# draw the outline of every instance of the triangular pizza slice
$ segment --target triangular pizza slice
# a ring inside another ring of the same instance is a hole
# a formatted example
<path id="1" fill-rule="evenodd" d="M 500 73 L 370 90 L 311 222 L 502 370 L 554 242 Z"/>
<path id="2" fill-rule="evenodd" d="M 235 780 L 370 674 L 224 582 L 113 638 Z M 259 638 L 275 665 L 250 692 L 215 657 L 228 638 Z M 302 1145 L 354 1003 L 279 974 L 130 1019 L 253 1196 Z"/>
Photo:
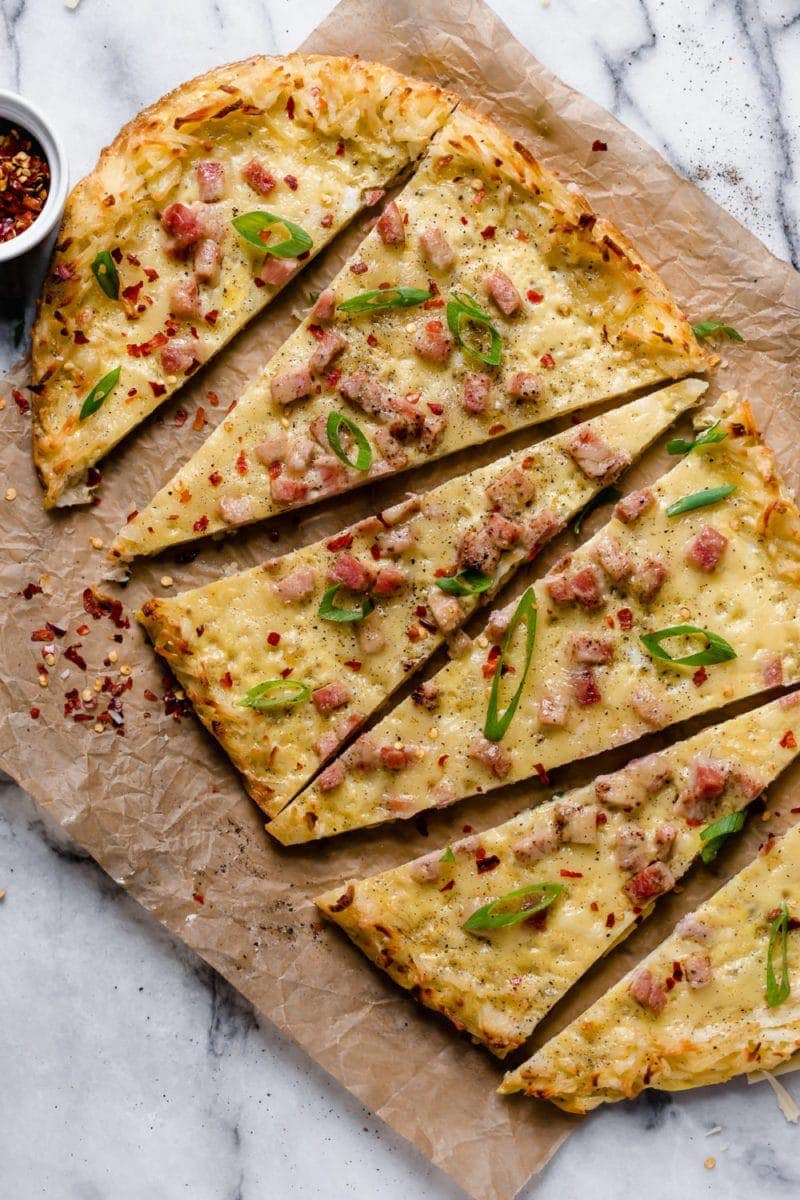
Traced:
<path id="1" fill-rule="evenodd" d="M 271 516 L 560 414 L 713 366 L 661 281 L 617 230 L 489 121 L 459 106 L 402 193 L 383 210 L 377 225 L 203 447 L 119 533 L 110 556 L 123 560 Z"/>
<path id="2" fill-rule="evenodd" d="M 773 456 L 761 440 L 748 405 L 725 397 L 719 407 L 701 414 L 707 427 L 694 443 L 668 444 L 684 458 L 653 486 L 621 500 L 610 523 L 491 621 L 485 634 L 426 683 L 434 702 L 426 712 L 406 699 L 346 752 L 341 783 L 327 793 L 313 783 L 268 828 L 283 843 L 304 841 L 396 818 L 534 776 L 743 697 L 800 677 L 800 524 L 797 509 L 776 474 Z M 595 449 L 585 442 L 587 466 Z M 394 748 L 389 766 L 384 747 Z"/>
<path id="3" fill-rule="evenodd" d="M 723 840 L 744 824 L 744 808 L 797 756 L 800 710 L 778 700 L 649 756 L 517 816 L 503 824 L 370 878 L 346 881 L 319 898 L 316 904 L 398 983 L 501 1057 L 521 1045 L 552 1007 L 589 967 L 642 922 L 659 896 L 672 889 L 701 851 L 708 860 Z"/>
<path id="4" fill-rule="evenodd" d="M 670 1092 L 722 1082 L 737 1076 L 777 1068 L 800 1050 L 800 827 L 796 824 L 781 839 L 767 838 L 756 859 L 701 906 L 679 922 L 673 933 L 616 985 L 519 1068 L 506 1076 L 500 1089 L 504 1094 L 520 1091 L 550 1100 L 568 1112 L 585 1113 L 601 1104 L 636 1097 L 646 1086 Z"/>
<path id="5" fill-rule="evenodd" d="M 145 603 L 140 618 L 159 653 L 167 659 L 203 720 L 244 775 L 250 794 L 273 817 L 404 680 L 427 660 L 445 636 L 452 637 L 478 604 L 488 598 L 686 409 L 697 403 L 706 386 L 698 380 L 686 380 L 661 390 L 415 497 L 332 537 L 196 590 Z M 601 468 L 588 476 L 577 460 L 587 437 L 605 450 Z M 473 561 L 458 570 L 457 550 L 463 539 L 473 546 Z M 342 769 L 339 764 L 319 778 L 322 788 L 333 785 Z M 425 711 L 429 695 L 423 686 L 414 701 Z"/>
<path id="6" fill-rule="evenodd" d="M 137 116 L 103 153 L 97 166 L 71 194 L 33 331 L 34 401 L 34 451 L 48 506 L 86 502 L 88 470 L 213 355 L 364 207 L 377 203 L 398 174 L 420 155 L 458 100 L 430 84 L 408 78 L 380 64 L 296 54 L 283 58 L 258 57 L 217 69 L 182 86 Z"/>

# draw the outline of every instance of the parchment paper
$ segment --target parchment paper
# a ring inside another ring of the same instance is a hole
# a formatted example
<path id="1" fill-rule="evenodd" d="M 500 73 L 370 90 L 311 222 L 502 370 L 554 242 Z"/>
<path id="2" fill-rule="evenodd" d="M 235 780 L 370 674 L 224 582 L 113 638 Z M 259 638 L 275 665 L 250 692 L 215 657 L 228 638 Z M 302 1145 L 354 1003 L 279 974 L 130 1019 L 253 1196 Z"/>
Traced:
<path id="1" fill-rule="evenodd" d="M 178 720 L 164 712 L 162 670 L 136 626 L 119 632 L 108 618 L 95 620 L 82 610 L 82 590 L 102 577 L 104 551 L 91 548 L 91 537 L 108 543 L 126 514 L 142 505 L 210 431 L 191 428 L 199 405 L 214 424 L 252 372 L 285 337 L 310 292 L 331 275 L 348 247 L 346 238 L 204 373 L 106 463 L 99 504 L 87 510 L 45 515 L 30 459 L 30 419 L 12 402 L 8 383 L 0 388 L 9 403 L 0 415 L 2 488 L 16 487 L 16 500 L 0 502 L 3 551 L 0 567 L 0 755 L 1 764 L 118 881 L 341 1082 L 479 1200 L 508 1200 L 548 1159 L 576 1122 L 546 1105 L 494 1096 L 502 1067 L 392 985 L 334 930 L 320 927 L 310 898 L 345 877 L 384 868 L 446 841 L 466 825 L 486 829 L 541 791 L 529 784 L 431 816 L 426 825 L 398 825 L 289 852 L 273 845 L 230 765 L 189 714 Z M 307 50 L 360 54 L 451 86 L 520 136 L 546 163 L 577 182 L 600 211 L 616 220 L 659 270 L 693 318 L 723 317 L 747 338 L 746 347 L 722 347 L 726 359 L 711 393 L 734 385 L 752 401 L 790 486 L 800 481 L 796 349 L 800 341 L 800 286 L 796 274 L 609 115 L 550 76 L 481 2 L 470 0 L 345 0 L 306 42 Z M 401 495 L 409 483 L 401 477 L 265 529 L 205 548 L 193 561 L 168 559 L 138 567 L 126 592 L 107 587 L 131 614 L 168 573 L 179 587 L 193 586 L 320 536 Z M 582 1008 L 660 938 L 677 918 L 751 857 L 758 839 L 788 822 L 799 769 L 772 791 L 776 816 L 766 825 L 755 819 L 748 834 L 713 870 L 697 871 L 626 946 L 581 983 L 540 1030 L 538 1041 Z M 64 693 L 107 676 L 134 684 L 123 696 L 124 737 L 63 716 Z M 414 487 L 426 486 L 502 452 L 497 442 L 414 475 Z M 46 690 L 37 681 L 46 644 L 30 639 L 48 620 L 64 629 Z M 616 760 L 609 757 L 557 775 L 556 785 L 579 781 Z M 88 666 L 84 672 L 62 653 L 77 641 Z M 639 474 L 651 477 L 664 463 L 652 455 Z M 46 588 L 27 601 L 21 593 L 29 582 Z M 596 138 L 608 142 L 607 154 L 590 150 Z M 563 552 L 572 542 L 567 534 L 553 552 Z M 119 661 L 102 664 L 113 649 Z"/>

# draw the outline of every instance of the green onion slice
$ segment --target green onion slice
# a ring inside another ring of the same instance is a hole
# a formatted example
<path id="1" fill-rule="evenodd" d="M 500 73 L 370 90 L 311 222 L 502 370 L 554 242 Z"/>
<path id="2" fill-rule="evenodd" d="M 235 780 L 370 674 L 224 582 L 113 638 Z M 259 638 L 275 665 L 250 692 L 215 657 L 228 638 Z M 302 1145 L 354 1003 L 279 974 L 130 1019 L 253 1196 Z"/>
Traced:
<path id="1" fill-rule="evenodd" d="M 327 589 L 323 595 L 318 611 L 318 616 L 325 620 L 341 623 L 352 623 L 360 621 L 369 615 L 374 610 L 374 602 L 368 597 L 362 599 L 360 606 L 355 609 L 337 607 L 334 602 L 336 594 L 343 585 L 336 583 Z"/>
<path id="2" fill-rule="evenodd" d="M 350 314 L 369 313 L 394 308 L 406 308 L 419 305 L 432 298 L 431 291 L 411 287 L 400 286 L 381 289 L 377 289 L 358 294 L 337 305 L 340 310 Z"/>
<path id="3" fill-rule="evenodd" d="M 117 366 L 103 377 L 92 389 L 83 402 L 79 416 L 81 421 L 96 413 L 117 385 L 121 372 L 121 367 Z"/>
<path id="4" fill-rule="evenodd" d="M 564 889 L 564 885 L 559 883 L 539 883 L 513 890 L 476 910 L 462 926 L 466 930 L 471 931 L 488 930 L 510 926 L 520 922 L 550 906 Z"/>
<path id="5" fill-rule="evenodd" d="M 117 300 L 119 296 L 120 286 L 119 276 L 113 258 L 108 251 L 103 250 L 99 252 L 92 263 L 91 269 L 99 286 L 106 295 L 113 300 Z"/>
<path id="6" fill-rule="evenodd" d="M 448 846 L 442 855 L 439 861 L 442 863 L 452 863 L 456 861 L 455 855 L 451 847 Z"/>
<path id="7" fill-rule="evenodd" d="M 722 442 L 727 436 L 727 431 L 721 428 L 719 419 L 694 439 L 690 441 L 678 438 L 669 440 L 666 446 L 667 452 L 672 455 L 685 455 L 701 447 Z"/>
<path id="8" fill-rule="evenodd" d="M 241 237 L 268 254 L 281 258 L 293 258 L 310 250 L 313 245 L 312 238 L 299 226 L 285 217 L 257 209 L 234 218 L 232 224 Z M 261 233 L 274 225 L 281 225 L 290 236 L 285 240 L 271 245 L 262 239 Z"/>
<path id="9" fill-rule="evenodd" d="M 573 533 L 576 538 L 580 536 L 583 523 L 586 518 L 598 508 L 617 501 L 621 498 L 622 494 L 620 490 L 614 486 L 609 486 L 602 489 L 592 498 L 578 515 L 573 524 Z"/>
<path id="10" fill-rule="evenodd" d="M 708 338 L 716 334 L 721 334 L 733 341 L 743 343 L 745 339 L 739 334 L 737 330 L 730 325 L 713 321 L 705 321 L 693 325 L 692 328 L 696 338 L 701 339 Z"/>
<path id="11" fill-rule="evenodd" d="M 311 694 L 310 686 L 300 681 L 285 679 L 273 679 L 261 683 L 248 690 L 243 698 L 237 702 L 239 706 L 264 711 L 291 706 L 307 700 Z"/>
<path id="12" fill-rule="evenodd" d="M 488 740 L 498 741 L 505 735 L 514 716 L 520 700 L 532 659 L 535 639 L 537 614 L 535 594 L 533 587 L 529 587 L 521 598 L 509 625 L 496 666 L 493 678 L 484 730 L 484 735 Z M 505 661 L 518 625 L 524 621 L 526 625 L 525 661 L 518 687 L 503 713 L 499 712 L 499 690 Z"/>
<path id="13" fill-rule="evenodd" d="M 788 968 L 788 939 L 789 915 L 785 900 L 781 905 L 778 913 L 769 925 L 769 938 L 767 954 L 766 987 L 768 1008 L 776 1007 L 785 1001 L 790 995 L 790 986 Z M 781 978 L 779 983 L 776 977 L 774 966 L 774 957 L 777 946 L 781 956 Z"/>
<path id="14" fill-rule="evenodd" d="M 332 410 L 327 419 L 326 430 L 327 437 L 331 447 L 338 458 L 348 466 L 362 472 L 368 471 L 372 464 L 373 453 L 371 445 L 366 436 L 356 423 L 346 415 Z M 356 445 L 357 451 L 355 461 L 351 461 L 347 456 L 341 444 L 340 431 L 343 426 L 350 434 Z"/>
<path id="15" fill-rule="evenodd" d="M 740 811 L 735 811 L 721 818 L 701 831 L 700 836 L 701 840 L 704 844 L 701 850 L 701 857 L 703 862 L 708 864 L 715 860 L 720 849 L 728 837 L 738 832 L 743 828 L 745 821 L 745 813 Z"/>
<path id="16" fill-rule="evenodd" d="M 640 636 L 640 640 L 652 657 L 676 666 L 701 666 L 717 664 L 737 658 L 736 652 L 730 644 L 719 635 L 712 632 L 693 625 L 678 625 Z M 689 637 L 702 639 L 705 643 L 705 650 L 679 658 L 672 657 L 660 644 L 673 637 Z"/>
<path id="17" fill-rule="evenodd" d="M 458 344 L 467 352 L 488 365 L 499 365 L 502 354 L 502 337 L 491 322 L 490 316 L 480 307 L 475 299 L 466 293 L 453 291 L 446 307 L 446 318 L 449 329 Z M 463 340 L 462 329 L 463 324 L 474 324 L 479 326 L 490 334 L 491 342 L 488 352 L 484 352 L 478 344 L 471 345 Z"/>
<path id="18" fill-rule="evenodd" d="M 457 596 L 478 595 L 489 590 L 493 585 L 494 579 L 478 570 L 470 568 L 465 568 L 452 577 L 445 577 L 435 580 L 436 586 L 449 595 Z"/>
<path id="19" fill-rule="evenodd" d="M 690 511 L 712 505 L 726 498 L 736 491 L 736 485 L 726 485 L 721 487 L 705 489 L 686 496 L 670 505 L 666 511 L 668 517 L 674 517 Z"/>

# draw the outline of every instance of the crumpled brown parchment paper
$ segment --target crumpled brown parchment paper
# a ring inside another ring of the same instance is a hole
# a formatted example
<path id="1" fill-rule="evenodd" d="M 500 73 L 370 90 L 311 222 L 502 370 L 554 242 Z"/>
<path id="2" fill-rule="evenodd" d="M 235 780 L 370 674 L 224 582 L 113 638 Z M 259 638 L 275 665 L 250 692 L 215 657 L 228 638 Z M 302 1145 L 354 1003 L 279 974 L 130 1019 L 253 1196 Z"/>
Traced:
<path id="1" fill-rule="evenodd" d="M 192 429 L 199 405 L 215 424 L 251 374 L 286 336 L 311 292 L 332 274 L 359 231 L 355 230 L 326 255 L 222 356 L 104 464 L 99 505 L 82 511 L 45 514 L 30 459 L 30 419 L 10 400 L 11 381 L 0 386 L 9 403 L 0 416 L 0 463 L 4 484 L 18 495 L 0 506 L 3 551 L 0 563 L 0 763 L 120 883 L 338 1079 L 478 1200 L 508 1200 L 549 1158 L 576 1123 L 553 1107 L 493 1094 L 503 1068 L 393 986 L 334 930 L 320 927 L 311 898 L 344 877 L 380 870 L 448 840 L 466 824 L 486 829 L 543 792 L 532 783 L 431 816 L 426 827 L 409 822 L 290 852 L 272 844 L 230 765 L 189 714 L 178 720 L 164 712 L 162 669 L 135 624 L 123 631 L 83 611 L 81 592 L 104 573 L 104 551 L 91 547 L 92 537 L 108 543 L 127 513 L 143 504 L 210 431 Z M 480 0 L 345 0 L 305 43 L 308 50 L 372 57 L 451 87 L 521 137 L 550 166 L 576 181 L 600 211 L 614 219 L 656 266 L 694 320 L 721 316 L 746 336 L 746 347 L 721 346 L 725 360 L 710 393 L 734 386 L 752 401 L 790 486 L 800 483 L 797 346 L 800 342 L 800 283 L 795 273 L 608 114 L 549 75 Z M 402 477 L 202 550 L 196 558 L 140 564 L 127 591 L 107 587 L 131 614 L 168 573 L 179 587 L 194 586 L 331 532 L 403 494 L 410 481 Z M 540 1028 L 538 1042 L 579 1011 L 663 936 L 679 914 L 697 903 L 750 857 L 759 838 L 786 825 L 800 767 L 773 789 L 770 825 L 754 820 L 746 837 L 711 870 L 696 871 L 625 946 L 590 974 Z M 63 716 L 65 693 L 105 677 L 124 682 L 118 667 L 130 664 L 133 688 L 123 694 L 124 737 Z M 412 486 L 423 488 L 501 452 L 496 443 L 417 472 Z M 37 681 L 47 643 L 30 641 L 48 620 L 64 629 L 46 690 Z M 594 763 L 558 773 L 557 786 L 589 778 L 599 767 Z M 628 479 L 652 477 L 666 462 L 655 453 Z M 78 641 L 87 671 L 65 658 L 63 650 Z M 46 589 L 28 600 L 21 593 L 29 582 Z M 608 143 L 608 153 L 591 152 L 597 137 Z M 14 374 L 18 385 L 28 381 L 24 366 Z M 516 437 L 519 445 L 551 430 Z M 570 547 L 567 533 L 552 554 Z M 603 757 L 603 769 L 625 755 Z"/>

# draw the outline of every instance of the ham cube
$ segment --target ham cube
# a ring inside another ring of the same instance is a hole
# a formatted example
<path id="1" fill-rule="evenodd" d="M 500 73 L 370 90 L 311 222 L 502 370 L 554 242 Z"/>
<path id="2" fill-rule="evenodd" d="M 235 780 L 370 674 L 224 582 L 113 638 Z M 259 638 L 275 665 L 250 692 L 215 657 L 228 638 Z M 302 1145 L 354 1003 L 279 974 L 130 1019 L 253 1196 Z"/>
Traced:
<path id="1" fill-rule="evenodd" d="M 654 976 L 649 970 L 645 968 L 637 972 L 634 976 L 628 990 L 631 997 L 641 1005 L 656 1014 L 660 1013 L 664 1009 L 667 999 L 667 994 L 663 983 Z"/>
<path id="2" fill-rule="evenodd" d="M 459 569 L 468 569 L 480 571 L 489 576 L 493 576 L 500 559 L 500 550 L 485 528 L 475 530 L 467 530 L 462 536 L 460 541 L 457 561 Z"/>
<path id="3" fill-rule="evenodd" d="M 379 753 L 381 765 L 386 769 L 394 771 L 401 771 L 405 769 L 417 760 L 417 750 L 415 746 L 408 746 L 399 744 L 381 746 Z"/>
<path id="4" fill-rule="evenodd" d="M 712 525 L 705 525 L 696 536 L 688 541 L 685 548 L 685 558 L 688 563 L 698 569 L 708 573 L 713 572 L 717 567 L 728 544 L 728 539 Z"/>
<path id="5" fill-rule="evenodd" d="M 235 526 L 247 523 L 254 519 L 254 508 L 252 498 L 248 496 L 241 497 L 225 496 L 220 499 L 218 506 L 221 517 L 229 526 Z"/>
<path id="6" fill-rule="evenodd" d="M 429 263 L 438 271 L 446 271 L 451 269 L 456 261 L 456 255 L 442 230 L 437 226 L 429 226 L 419 234 L 419 243 L 423 254 Z"/>
<path id="7" fill-rule="evenodd" d="M 591 667 L 586 667 L 572 672 L 572 685 L 574 698 L 580 706 L 587 707 L 597 703 L 602 699 L 598 685 Z"/>
<path id="8" fill-rule="evenodd" d="M 323 323 L 332 320 L 335 314 L 336 306 L 336 292 L 331 288 L 325 288 L 318 296 L 309 314 L 311 319 L 316 322 Z"/>
<path id="9" fill-rule="evenodd" d="M 765 688 L 770 688 L 782 686 L 784 681 L 783 672 L 783 665 L 781 655 L 771 656 L 765 660 L 761 668 L 762 680 Z"/>
<path id="10" fill-rule="evenodd" d="M 565 726 L 568 714 L 567 705 L 562 697 L 553 695 L 544 695 L 540 701 L 539 710 L 539 725 L 546 727 L 561 728 Z"/>
<path id="11" fill-rule="evenodd" d="M 634 565 L 633 559 L 618 539 L 607 535 L 598 539 L 595 550 L 595 557 L 607 576 L 614 582 L 621 582 L 629 578 L 633 571 Z"/>
<path id="12" fill-rule="evenodd" d="M 574 571 L 566 571 L 547 576 L 544 581 L 549 594 L 557 605 L 562 605 L 575 602 L 588 611 L 602 607 L 605 599 L 596 570 L 591 565 Z"/>
<path id="13" fill-rule="evenodd" d="M 427 711 L 435 711 L 438 707 L 440 691 L 438 686 L 431 681 L 422 681 L 415 689 L 412 694 L 412 699 L 414 703 Z"/>
<path id="14" fill-rule="evenodd" d="M 677 809 L 686 819 L 695 823 L 705 823 L 717 811 L 719 799 L 725 790 L 730 772 L 729 765 L 699 756 L 693 763 L 689 784 L 679 795 L 675 805 Z"/>
<path id="15" fill-rule="evenodd" d="M 661 560 L 655 557 L 649 557 L 636 568 L 632 580 L 632 586 L 643 603 L 650 603 L 660 591 L 669 574 L 668 568 Z"/>
<path id="16" fill-rule="evenodd" d="M 556 851 L 559 843 L 559 836 L 556 828 L 554 824 L 538 829 L 515 842 L 511 847 L 512 852 L 517 861 L 524 864 L 535 862 Z"/>
<path id="17" fill-rule="evenodd" d="M 219 278 L 222 256 L 221 248 L 213 238 L 203 238 L 197 246 L 194 256 L 194 273 L 198 282 L 208 285 L 215 285 Z"/>
<path id="18" fill-rule="evenodd" d="M 386 639 L 382 627 L 382 621 L 381 616 L 376 610 L 356 624 L 356 641 L 360 652 L 365 655 L 370 655 L 378 653 L 386 647 Z"/>
<path id="19" fill-rule="evenodd" d="M 242 170 L 242 176 L 249 186 L 261 196 L 267 196 L 276 186 L 276 179 L 263 163 L 256 159 L 251 159 Z"/>
<path id="20" fill-rule="evenodd" d="M 539 380 L 535 372 L 517 371 L 512 374 L 506 384 L 506 392 L 510 397 L 530 401 L 538 399 L 540 392 Z"/>
<path id="21" fill-rule="evenodd" d="M 408 577 L 405 572 L 395 567 L 388 566 L 379 569 L 372 588 L 372 593 L 375 597 L 384 598 L 398 595 L 408 585 Z"/>
<path id="22" fill-rule="evenodd" d="M 654 504 L 655 498 L 650 489 L 645 488 L 630 493 L 619 501 L 615 507 L 615 516 L 626 525 L 635 521 Z"/>
<path id="23" fill-rule="evenodd" d="M 631 878 L 624 887 L 634 906 L 640 906 L 674 888 L 675 880 L 669 868 L 663 863 L 659 861 L 650 864 Z"/>
<path id="24" fill-rule="evenodd" d="M 371 735 L 366 733 L 361 735 L 345 753 L 342 757 L 344 762 L 355 769 L 368 770 L 380 764 L 380 754 L 379 749 Z"/>
<path id="25" fill-rule="evenodd" d="M 453 347 L 453 341 L 443 322 L 437 319 L 433 319 L 425 322 L 421 329 L 416 330 L 413 341 L 414 348 L 419 355 L 427 361 L 439 364 L 444 363 L 448 359 Z"/>
<path id="26" fill-rule="evenodd" d="M 187 372 L 199 359 L 199 343 L 191 338 L 172 338 L 160 353 L 160 359 L 164 371 L 168 376 Z"/>
<path id="27" fill-rule="evenodd" d="M 615 862 L 621 870 L 639 872 L 647 866 L 650 860 L 650 855 L 645 831 L 641 827 L 634 825 L 627 825 L 620 828 L 614 841 Z"/>
<path id="28" fill-rule="evenodd" d="M 318 375 L 324 372 L 330 365 L 348 346 L 348 341 L 342 334 L 334 330 L 324 332 L 309 360 L 308 366 L 311 373 Z"/>
<path id="29" fill-rule="evenodd" d="M 302 481 L 283 474 L 270 479 L 270 493 L 272 500 L 276 503 L 288 505 L 298 504 L 304 502 L 308 495 L 308 485 Z"/>
<path id="30" fill-rule="evenodd" d="M 317 784 L 320 790 L 324 793 L 331 791 L 340 786 L 345 781 L 345 769 L 340 760 L 332 763 L 320 773 L 317 780 Z"/>
<path id="31" fill-rule="evenodd" d="M 376 231 L 383 243 L 390 246 L 399 247 L 404 246 L 406 238 L 403 217 L 395 201 L 391 201 L 384 209 L 376 225 Z"/>
<path id="32" fill-rule="evenodd" d="M 594 805 L 579 804 L 564 800 L 556 805 L 556 819 L 561 832 L 561 837 L 564 842 L 575 844 L 596 844 L 598 835 L 597 824 L 598 808 Z"/>
<path id="33" fill-rule="evenodd" d="M 641 685 L 630 694 L 631 706 L 639 717 L 653 728 L 662 728 L 670 722 L 670 708 L 665 698 L 659 696 L 650 688 L 646 685 Z"/>
<path id="34" fill-rule="evenodd" d="M 493 543 L 501 550 L 510 549 L 518 543 L 522 534 L 522 526 L 517 522 L 511 520 L 499 513 L 495 513 L 486 521 L 484 528 L 487 535 Z"/>
<path id="35" fill-rule="evenodd" d="M 300 265 L 297 259 L 291 258 L 282 258 L 268 254 L 258 276 L 261 281 L 270 286 L 281 287 L 296 273 Z"/>
<path id="36" fill-rule="evenodd" d="M 409 874 L 415 882 L 433 882 L 438 879 L 441 869 L 442 852 L 437 850 L 419 858 L 411 862 L 408 868 Z"/>
<path id="37" fill-rule="evenodd" d="M 304 568 L 293 572 L 274 584 L 274 589 L 284 603 L 296 603 L 306 599 L 313 594 L 316 588 L 316 576 L 313 570 Z"/>
<path id="38" fill-rule="evenodd" d="M 518 515 L 534 497 L 536 489 L 529 473 L 516 464 L 508 470 L 497 480 L 486 488 L 486 493 L 491 503 L 503 516 L 510 517 Z"/>
<path id="39" fill-rule="evenodd" d="M 328 573 L 328 579 L 330 583 L 337 583 L 351 591 L 358 593 L 364 593 L 370 590 L 374 579 L 373 572 L 362 564 L 356 557 L 346 551 L 337 555 Z"/>
<path id="40" fill-rule="evenodd" d="M 270 381 L 270 389 L 272 400 L 280 405 L 286 405 L 307 397 L 312 393 L 314 384 L 308 367 L 286 370 L 273 375 Z"/>
<path id="41" fill-rule="evenodd" d="M 543 509 L 534 515 L 524 526 L 521 541 L 532 557 L 553 537 L 562 530 L 563 524 L 551 509 Z"/>
<path id="42" fill-rule="evenodd" d="M 610 639 L 600 638 L 584 635 L 573 635 L 572 642 L 572 656 L 575 661 L 586 664 L 606 664 L 612 662 L 614 655 L 614 645 Z"/>
<path id="43" fill-rule="evenodd" d="M 166 208 L 161 216 L 161 225 L 168 235 L 167 252 L 177 257 L 181 256 L 204 236 L 204 227 L 197 212 L 193 209 L 181 203 L 174 203 Z"/>
<path id="44" fill-rule="evenodd" d="M 222 163 L 214 160 L 199 162 L 196 167 L 196 175 L 200 200 L 205 203 L 217 202 L 223 198 L 225 190 L 225 170 Z"/>
<path id="45" fill-rule="evenodd" d="M 470 372 L 465 376 L 462 397 L 462 406 L 467 412 L 477 415 L 484 413 L 487 409 L 491 386 L 491 378 L 483 373 Z"/>
<path id="46" fill-rule="evenodd" d="M 494 776 L 499 779 L 504 779 L 511 769 L 512 760 L 510 753 L 498 743 L 491 741 L 480 735 L 471 744 L 468 751 L 468 756 L 472 759 L 480 762 L 489 769 Z"/>
<path id="47" fill-rule="evenodd" d="M 179 280 L 172 284 L 169 294 L 169 310 L 171 315 L 178 318 L 194 318 L 200 316 L 201 312 L 198 287 L 195 278 Z"/>
<path id="48" fill-rule="evenodd" d="M 683 971 L 687 982 L 692 989 L 699 989 L 708 985 L 712 978 L 712 970 L 709 956 L 703 952 L 689 956 L 683 963 Z"/>
<path id="49" fill-rule="evenodd" d="M 313 690 L 311 695 L 312 701 L 320 714 L 327 714 L 349 703 L 352 697 L 350 689 L 339 682 L 333 682 Z"/>
<path id="50" fill-rule="evenodd" d="M 514 316 L 522 306 L 522 298 L 509 276 L 499 268 L 484 278 L 484 287 L 491 299 L 505 316 Z"/>
<path id="51" fill-rule="evenodd" d="M 675 934 L 686 940 L 694 941 L 700 944 L 709 944 L 713 939 L 713 931 L 709 925 L 700 919 L 695 914 L 691 913 L 681 919 L 675 929 Z"/>
<path id="52" fill-rule="evenodd" d="M 457 597 L 448 595 L 434 585 L 427 594 L 427 603 L 435 622 L 442 633 L 447 634 L 453 631 L 461 624 L 465 617 L 465 611 L 461 602 Z"/>
<path id="53" fill-rule="evenodd" d="M 567 452 L 574 460 L 585 475 L 589 478 L 607 484 L 614 481 L 631 462 L 631 456 L 625 451 L 615 450 L 591 428 L 581 427 L 575 431 L 565 448 Z"/>
<path id="54" fill-rule="evenodd" d="M 289 442 L 287 434 L 279 429 L 266 438 L 255 447 L 255 455 L 264 465 L 268 466 L 283 459 L 288 450 Z"/>
<path id="55" fill-rule="evenodd" d="M 395 529 L 390 529 L 380 535 L 375 539 L 382 553 L 394 558 L 401 557 L 416 546 L 417 538 L 415 533 L 409 525 L 402 525 Z"/>

